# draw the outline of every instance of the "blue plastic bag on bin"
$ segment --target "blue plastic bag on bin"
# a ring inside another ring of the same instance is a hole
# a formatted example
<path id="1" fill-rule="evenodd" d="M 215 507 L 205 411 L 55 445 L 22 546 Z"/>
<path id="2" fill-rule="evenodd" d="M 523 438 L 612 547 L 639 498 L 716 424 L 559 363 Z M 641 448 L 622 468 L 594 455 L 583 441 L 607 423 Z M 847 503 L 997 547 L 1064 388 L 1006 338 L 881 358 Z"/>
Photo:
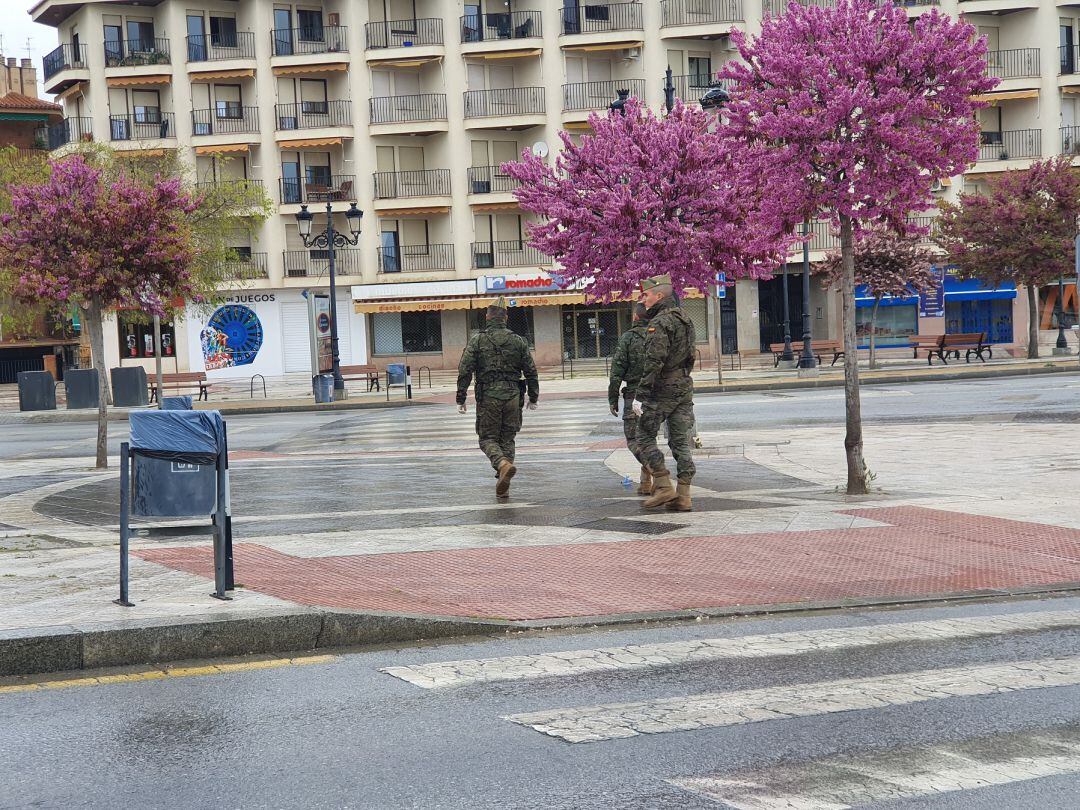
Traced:
<path id="1" fill-rule="evenodd" d="M 130 415 L 130 448 L 141 455 L 199 465 L 213 464 L 225 443 L 225 426 L 219 411 L 133 411 Z"/>
<path id="2" fill-rule="evenodd" d="M 192 396 L 188 395 L 186 396 L 164 397 L 162 400 L 162 410 L 170 411 L 171 410 L 193 410 L 193 403 Z"/>
<path id="3" fill-rule="evenodd" d="M 401 386 L 406 384 L 406 364 L 387 364 L 388 384 L 394 386 Z"/>

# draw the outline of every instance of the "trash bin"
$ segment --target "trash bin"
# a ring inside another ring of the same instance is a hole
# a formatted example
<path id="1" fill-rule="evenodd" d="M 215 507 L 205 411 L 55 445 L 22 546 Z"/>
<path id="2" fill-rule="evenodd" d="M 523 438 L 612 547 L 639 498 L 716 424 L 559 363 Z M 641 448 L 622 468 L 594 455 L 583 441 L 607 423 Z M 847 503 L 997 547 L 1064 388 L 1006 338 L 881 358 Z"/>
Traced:
<path id="1" fill-rule="evenodd" d="M 333 402 L 333 387 L 334 379 L 332 374 L 320 374 L 313 377 L 313 383 L 315 399 L 316 403 L 329 403 Z"/>
<path id="2" fill-rule="evenodd" d="M 149 410 L 131 413 L 130 419 L 132 448 L 144 451 L 134 455 L 133 514 L 146 517 L 184 517 L 208 515 L 214 511 L 216 504 L 216 469 L 214 461 L 214 449 L 222 440 L 222 420 L 218 412 L 170 412 Z"/>
<path id="3" fill-rule="evenodd" d="M 55 388 L 56 381 L 48 371 L 24 371 L 17 374 L 17 380 L 20 411 L 29 411 L 52 410 L 56 409 Z"/>
<path id="4" fill-rule="evenodd" d="M 173 410 L 193 410 L 193 401 L 191 396 L 178 396 L 174 397 L 164 397 L 162 400 L 162 405 L 161 409 L 166 411 Z"/>
<path id="5" fill-rule="evenodd" d="M 146 372 L 141 366 L 116 367 L 110 370 L 114 406 L 122 407 L 148 406 L 149 400 Z"/>
<path id="6" fill-rule="evenodd" d="M 66 369 L 64 380 L 68 409 L 82 409 L 97 408 L 100 388 L 98 371 L 94 369 Z"/>

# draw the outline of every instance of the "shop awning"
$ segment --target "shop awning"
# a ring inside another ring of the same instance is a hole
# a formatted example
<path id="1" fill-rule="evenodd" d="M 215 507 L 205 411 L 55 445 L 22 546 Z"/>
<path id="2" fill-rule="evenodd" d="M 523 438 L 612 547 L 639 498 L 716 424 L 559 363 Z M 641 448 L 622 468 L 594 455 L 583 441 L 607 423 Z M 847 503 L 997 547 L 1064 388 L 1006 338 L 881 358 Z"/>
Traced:
<path id="1" fill-rule="evenodd" d="M 502 296 L 508 305 L 512 307 L 529 307 L 582 304 L 586 303 L 586 297 L 584 293 L 564 293 L 516 295 L 512 293 L 504 293 Z M 497 296 L 481 298 L 476 306 L 485 307 L 496 301 Z"/>
<path id="2" fill-rule="evenodd" d="M 380 300 L 374 301 L 354 301 L 354 312 L 360 314 L 425 311 L 439 311 L 469 309 L 474 308 L 473 298 L 417 299 Z"/>
<path id="3" fill-rule="evenodd" d="M 137 76 L 111 77 L 107 78 L 107 86 L 112 87 L 122 87 L 152 85 L 166 85 L 171 83 L 171 75 L 144 75 Z"/>
<path id="4" fill-rule="evenodd" d="M 296 149 L 309 147 L 339 145 L 343 143 L 343 137 L 333 137 L 329 138 L 320 138 L 279 141 L 278 146 L 283 149 Z"/>
<path id="5" fill-rule="evenodd" d="M 593 44 L 573 45 L 567 45 L 563 46 L 563 51 L 585 51 L 589 52 L 606 51 L 622 50 L 630 48 L 639 48 L 643 46 L 643 41 L 637 40 L 630 40 L 626 41 Z"/>
<path id="6" fill-rule="evenodd" d="M 488 61 L 513 59 L 535 57 L 542 54 L 542 49 L 537 48 L 535 49 L 527 49 L 478 53 L 469 53 L 464 56 L 470 60 L 483 60 Z"/>
<path id="7" fill-rule="evenodd" d="M 248 153 L 251 145 L 245 142 L 240 144 L 228 144 L 201 146 L 196 146 L 195 151 L 196 155 L 236 154 Z"/>
<path id="8" fill-rule="evenodd" d="M 201 72 L 194 72 L 189 74 L 189 78 L 191 82 L 206 82 L 229 79 L 252 78 L 255 76 L 255 69 L 235 69 L 233 70 L 225 70 Z"/>
<path id="9" fill-rule="evenodd" d="M 1035 89 L 1026 90 L 1009 91 L 994 93 L 989 93 L 972 96 L 972 100 L 986 102 L 992 105 L 1005 100 L 1039 98 L 1039 91 Z"/>
<path id="10" fill-rule="evenodd" d="M 286 76 L 310 74 L 348 72 L 348 63 L 328 63 L 326 64 L 318 64 L 299 66 L 289 66 L 273 67 L 273 74 L 276 76 Z"/>

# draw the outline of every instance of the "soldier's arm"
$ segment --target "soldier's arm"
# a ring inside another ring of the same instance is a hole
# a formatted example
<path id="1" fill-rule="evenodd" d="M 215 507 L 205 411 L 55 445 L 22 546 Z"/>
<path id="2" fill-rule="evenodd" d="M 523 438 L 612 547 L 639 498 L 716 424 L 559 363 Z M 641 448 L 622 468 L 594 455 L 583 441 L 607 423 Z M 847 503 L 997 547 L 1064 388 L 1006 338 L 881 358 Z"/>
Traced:
<path id="1" fill-rule="evenodd" d="M 670 350 L 670 335 L 662 318 L 657 318 L 652 321 L 646 331 L 644 354 L 643 373 L 637 389 L 637 400 L 654 401 L 654 391 L 659 381 L 664 364 Z"/>
<path id="2" fill-rule="evenodd" d="M 529 349 L 527 341 L 523 337 L 521 340 L 523 356 L 522 365 L 522 371 L 526 384 L 528 398 L 530 402 L 535 403 L 538 401 L 539 391 L 538 375 L 534 360 Z"/>
<path id="3" fill-rule="evenodd" d="M 463 352 L 459 363 L 456 398 L 456 404 L 461 405 L 466 404 L 467 394 L 476 366 L 476 342 L 471 338 Z"/>
<path id="4" fill-rule="evenodd" d="M 610 371 L 608 392 L 609 406 L 613 409 L 618 408 L 620 387 L 625 377 L 628 366 L 628 361 L 630 332 L 625 332 L 620 338 L 613 356 Z"/>

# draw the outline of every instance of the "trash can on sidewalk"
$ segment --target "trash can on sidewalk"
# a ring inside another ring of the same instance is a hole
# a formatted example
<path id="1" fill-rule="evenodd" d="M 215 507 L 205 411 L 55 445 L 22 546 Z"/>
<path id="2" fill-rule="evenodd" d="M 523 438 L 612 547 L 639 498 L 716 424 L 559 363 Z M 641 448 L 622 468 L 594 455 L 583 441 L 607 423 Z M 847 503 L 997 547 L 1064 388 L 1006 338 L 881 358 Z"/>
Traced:
<path id="1" fill-rule="evenodd" d="M 23 371 L 17 373 L 17 380 L 20 411 L 56 410 L 55 388 L 56 382 L 52 374 L 46 371 Z"/>
<path id="2" fill-rule="evenodd" d="M 141 366 L 116 367 L 110 370 L 113 398 L 113 404 L 118 407 L 148 406 L 149 400 L 146 372 Z"/>
<path id="3" fill-rule="evenodd" d="M 67 369 L 64 378 L 68 409 L 84 409 L 97 408 L 100 388 L 99 375 L 97 369 Z"/>
<path id="4" fill-rule="evenodd" d="M 173 397 L 164 397 L 162 400 L 161 410 L 193 410 L 193 400 L 192 396 L 175 396 Z"/>
<path id="5" fill-rule="evenodd" d="M 315 402 L 320 404 L 333 402 L 333 387 L 334 379 L 332 374 L 321 374 L 313 377 L 313 385 L 315 398 Z"/>

